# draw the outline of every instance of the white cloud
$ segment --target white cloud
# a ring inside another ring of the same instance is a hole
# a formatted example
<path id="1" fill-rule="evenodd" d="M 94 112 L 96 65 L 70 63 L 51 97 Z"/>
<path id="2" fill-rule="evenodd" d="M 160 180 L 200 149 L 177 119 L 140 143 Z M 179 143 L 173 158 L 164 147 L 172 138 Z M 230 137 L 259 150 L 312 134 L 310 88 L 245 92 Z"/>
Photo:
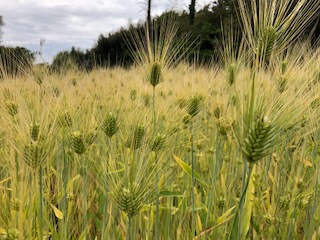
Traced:
<path id="1" fill-rule="evenodd" d="M 45 46 L 43 50 L 46 60 L 51 60 L 56 53 L 63 50 L 67 50 L 74 46 L 84 49 L 91 48 L 100 34 L 106 34 L 116 30 L 127 25 L 129 21 L 134 23 L 145 18 L 145 0 L 0 0 L 1 11 L 5 24 L 3 28 L 3 42 L 8 45 L 18 45 L 27 47 L 34 51 L 38 50 L 40 39 L 46 39 Z M 152 11 L 154 15 L 159 15 L 166 9 L 173 8 L 181 10 L 187 10 L 191 0 L 153 0 Z M 198 8 L 208 4 L 211 0 L 198 0 Z"/>

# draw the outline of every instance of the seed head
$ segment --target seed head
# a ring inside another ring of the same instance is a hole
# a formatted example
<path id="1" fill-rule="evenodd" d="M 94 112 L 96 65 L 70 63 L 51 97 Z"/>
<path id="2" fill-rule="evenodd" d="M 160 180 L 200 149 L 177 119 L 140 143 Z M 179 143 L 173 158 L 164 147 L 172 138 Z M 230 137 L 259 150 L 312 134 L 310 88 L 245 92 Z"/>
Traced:
<path id="1" fill-rule="evenodd" d="M 72 119 L 71 114 L 67 111 L 65 112 L 58 117 L 58 124 L 62 127 L 71 127 L 72 125 Z"/>
<path id="2" fill-rule="evenodd" d="M 155 87 L 160 83 L 162 76 L 161 70 L 161 66 L 159 62 L 154 62 L 151 67 L 149 79 L 150 84 L 154 87 Z"/>
<path id="3" fill-rule="evenodd" d="M 187 107 L 187 113 L 192 117 L 194 117 L 200 112 L 202 100 L 203 100 L 203 97 L 199 95 L 196 95 L 190 99 L 188 104 Z"/>
<path id="4" fill-rule="evenodd" d="M 137 91 L 134 89 L 132 89 L 130 93 L 130 99 L 133 101 L 135 101 L 137 97 Z"/>
<path id="5" fill-rule="evenodd" d="M 281 74 L 285 74 L 287 69 L 287 63 L 285 60 L 281 62 Z"/>
<path id="6" fill-rule="evenodd" d="M 157 152 L 164 148 L 166 141 L 166 136 L 167 135 L 163 134 L 158 133 L 154 139 L 151 146 L 151 150 L 155 152 Z"/>
<path id="7" fill-rule="evenodd" d="M 76 153 L 80 155 L 84 153 L 86 149 L 84 142 L 83 136 L 81 132 L 79 131 L 75 131 L 71 133 L 70 140 L 71 146 L 72 148 L 75 152 Z"/>
<path id="8" fill-rule="evenodd" d="M 150 104 L 150 102 L 151 98 L 149 94 L 144 94 L 142 97 L 144 105 L 146 106 L 144 107 L 148 107 Z"/>
<path id="9" fill-rule="evenodd" d="M 242 151 L 245 158 L 250 162 L 255 162 L 259 160 L 265 156 L 269 154 L 272 148 L 272 143 L 274 136 L 274 132 L 271 126 L 266 117 L 264 118 L 259 118 L 252 124 L 251 128 L 249 128 L 248 132 L 245 138 L 244 137 L 244 142 L 242 147 Z"/>
<path id="10" fill-rule="evenodd" d="M 145 129 L 144 125 L 138 125 L 134 128 L 133 133 L 131 136 L 129 136 L 127 143 L 127 147 L 130 147 L 134 149 L 135 150 L 139 148 L 142 144 L 144 135 L 145 133 Z"/>
<path id="11" fill-rule="evenodd" d="M 268 62 L 269 61 L 274 49 L 276 41 L 276 28 L 272 26 L 267 26 L 262 33 L 260 38 L 259 39 L 258 47 L 257 52 L 259 59 L 263 60 L 266 62 Z"/>
<path id="12" fill-rule="evenodd" d="M 8 111 L 9 114 L 13 116 L 17 114 L 18 112 L 18 105 L 15 101 L 11 100 L 7 100 L 9 101 L 6 101 L 6 107 Z"/>
<path id="13" fill-rule="evenodd" d="M 214 115 L 216 119 L 220 119 L 220 118 L 222 114 L 222 109 L 221 105 L 217 105 L 214 109 L 213 111 L 213 115 Z"/>
<path id="14" fill-rule="evenodd" d="M 105 118 L 102 123 L 101 126 L 102 129 L 105 134 L 110 138 L 117 132 L 118 128 L 118 122 L 117 117 L 114 113 L 110 112 Z"/>
<path id="15" fill-rule="evenodd" d="M 91 131 L 85 135 L 85 143 L 87 147 L 88 147 L 94 143 L 98 138 L 98 136 L 97 131 L 93 130 L 95 131 Z"/>
<path id="16" fill-rule="evenodd" d="M 231 86 L 235 83 L 236 69 L 235 64 L 229 64 L 227 68 L 227 80 L 229 85 Z"/>
<path id="17" fill-rule="evenodd" d="M 9 89 L 5 88 L 3 94 L 5 100 L 13 100 L 14 99 L 13 95 Z"/>
<path id="18" fill-rule="evenodd" d="M 20 207 L 20 202 L 18 198 L 13 199 L 10 203 L 10 206 L 13 211 L 19 211 Z"/>
<path id="19" fill-rule="evenodd" d="M 283 76 L 278 80 L 277 86 L 277 90 L 281 93 L 285 91 L 287 84 L 287 78 Z"/>
<path id="20" fill-rule="evenodd" d="M 31 142 L 25 146 L 24 153 L 24 159 L 27 164 L 32 168 L 35 169 L 41 165 L 43 161 L 42 156 L 42 150 L 38 142 L 31 140 Z"/>
<path id="21" fill-rule="evenodd" d="M 30 126 L 30 132 L 31 138 L 33 141 L 37 141 L 39 136 L 39 130 L 40 126 L 37 122 L 33 122 Z"/>
<path id="22" fill-rule="evenodd" d="M 177 104 L 181 110 L 182 109 L 185 108 L 187 106 L 187 102 L 184 98 L 180 98 L 178 99 L 177 100 Z"/>
<path id="23" fill-rule="evenodd" d="M 143 205 L 143 194 L 139 192 L 139 187 L 130 185 L 128 188 L 121 186 L 118 190 L 116 194 L 116 199 L 117 203 L 120 209 L 125 212 L 128 216 L 130 218 L 134 216 L 139 212 Z"/>

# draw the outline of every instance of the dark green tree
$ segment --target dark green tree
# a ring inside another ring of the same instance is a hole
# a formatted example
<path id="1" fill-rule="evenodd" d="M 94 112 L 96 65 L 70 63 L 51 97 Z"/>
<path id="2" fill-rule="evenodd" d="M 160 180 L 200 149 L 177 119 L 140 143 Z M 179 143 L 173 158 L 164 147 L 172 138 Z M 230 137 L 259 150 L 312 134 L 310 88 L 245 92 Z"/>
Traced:
<path id="1" fill-rule="evenodd" d="M 86 52 L 81 51 L 80 49 L 75 49 L 77 48 L 73 47 L 72 46 L 71 51 L 64 51 L 59 53 L 55 56 L 50 68 L 51 71 L 59 74 L 63 74 L 67 72 L 69 70 L 84 70 L 88 71 L 92 69 L 93 67 L 94 61 L 93 57 L 92 52 L 87 50 Z"/>
<path id="2" fill-rule="evenodd" d="M 196 3 L 196 0 L 191 0 L 191 4 L 189 6 L 189 11 L 190 21 L 190 25 L 193 25 L 195 20 L 196 11 L 195 7 Z"/>
<path id="3" fill-rule="evenodd" d="M 148 0 L 147 15 L 147 21 L 149 32 L 149 33 L 152 32 L 152 27 L 151 22 L 152 24 L 151 19 L 151 0 Z"/>
<path id="4" fill-rule="evenodd" d="M 0 16 L 0 44 L 2 40 L 2 34 L 3 34 L 2 30 L 2 26 L 4 26 L 4 23 L 3 18 L 4 17 Z"/>

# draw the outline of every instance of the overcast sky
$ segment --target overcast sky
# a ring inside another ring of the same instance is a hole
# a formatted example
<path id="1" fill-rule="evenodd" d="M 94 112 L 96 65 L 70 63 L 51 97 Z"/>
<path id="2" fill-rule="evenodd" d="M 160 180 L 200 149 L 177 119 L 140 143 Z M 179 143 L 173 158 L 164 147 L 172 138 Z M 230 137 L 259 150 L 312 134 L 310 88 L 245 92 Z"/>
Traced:
<path id="1" fill-rule="evenodd" d="M 0 0 L 1 11 L 0 13 L 3 17 L 5 25 L 2 29 L 3 33 L 2 44 L 13 46 L 23 46 L 33 51 L 40 51 L 40 39 L 46 39 L 43 48 L 43 56 L 45 61 L 51 61 L 54 55 L 63 50 L 70 50 L 72 46 L 78 47 L 83 50 L 92 48 L 99 35 L 116 31 L 121 27 L 126 27 L 129 23 L 135 23 L 146 18 L 146 0 Z M 152 0 L 152 15 L 160 15 L 165 9 L 187 10 L 191 0 Z M 213 0 L 197 0 L 197 10 L 208 4 Z"/>

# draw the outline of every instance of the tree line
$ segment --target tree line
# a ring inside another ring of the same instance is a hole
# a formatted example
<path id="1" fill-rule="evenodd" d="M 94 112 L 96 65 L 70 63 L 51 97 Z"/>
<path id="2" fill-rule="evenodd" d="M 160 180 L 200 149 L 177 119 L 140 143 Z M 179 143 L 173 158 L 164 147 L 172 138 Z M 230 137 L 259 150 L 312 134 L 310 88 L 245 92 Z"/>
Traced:
<path id="1" fill-rule="evenodd" d="M 179 29 L 177 34 L 178 38 L 190 34 L 190 36 L 188 40 L 190 44 L 197 41 L 197 49 L 190 49 L 196 52 L 188 55 L 193 59 L 195 54 L 197 55 L 197 60 L 201 63 L 207 63 L 218 60 L 214 58 L 216 54 L 215 50 L 221 46 L 222 38 L 222 32 L 223 26 L 230 26 L 232 21 L 233 27 L 240 29 L 240 23 L 237 16 L 237 0 L 217 0 L 197 11 L 195 9 L 196 0 L 191 0 L 188 11 L 177 12 L 173 11 L 165 12 L 161 15 L 151 20 L 150 13 L 151 1 L 149 0 L 148 3 L 147 17 L 146 21 L 149 22 L 149 31 L 152 26 L 157 25 L 156 22 L 161 22 L 161 20 L 169 15 L 176 21 Z M 88 70 L 97 67 L 129 66 L 133 63 L 128 50 L 128 45 L 133 46 L 130 42 L 132 38 L 130 40 L 130 34 L 135 31 L 140 33 L 143 38 L 146 33 L 146 22 L 141 22 L 135 25 L 131 25 L 126 28 L 121 28 L 117 31 L 107 35 L 101 34 L 98 38 L 94 47 L 87 51 L 83 52 L 73 47 L 70 51 L 60 52 L 54 59 L 52 65 L 56 70 L 71 66 Z M 306 36 L 312 32 L 313 34 L 313 39 L 317 39 L 320 35 L 320 12 L 317 17 L 304 34 Z"/>

